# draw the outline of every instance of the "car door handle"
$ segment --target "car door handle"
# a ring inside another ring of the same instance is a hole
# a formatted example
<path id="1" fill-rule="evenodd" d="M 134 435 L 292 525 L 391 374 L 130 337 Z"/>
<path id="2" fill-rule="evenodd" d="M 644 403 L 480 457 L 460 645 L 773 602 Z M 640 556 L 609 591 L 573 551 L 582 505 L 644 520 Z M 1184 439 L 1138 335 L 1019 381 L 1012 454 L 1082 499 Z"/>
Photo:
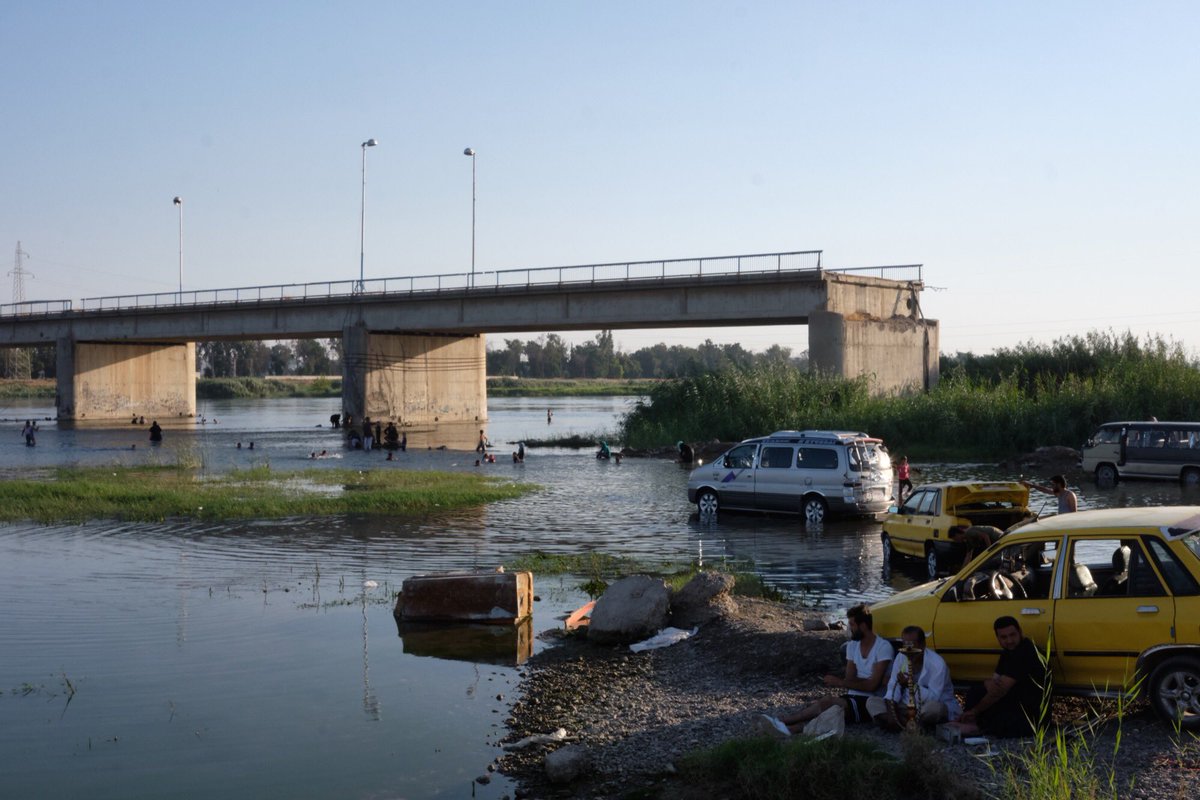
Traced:
<path id="1" fill-rule="evenodd" d="M 1145 613 L 1157 613 L 1159 610 L 1158 606 L 1150 605 L 1144 605 L 1142 606 L 1138 606 L 1136 610 L 1138 614 Z"/>
<path id="2" fill-rule="evenodd" d="M 1025 608 L 1022 608 L 1020 613 L 1023 615 L 1040 615 L 1044 612 L 1042 609 L 1033 607 L 1029 607 Z"/>

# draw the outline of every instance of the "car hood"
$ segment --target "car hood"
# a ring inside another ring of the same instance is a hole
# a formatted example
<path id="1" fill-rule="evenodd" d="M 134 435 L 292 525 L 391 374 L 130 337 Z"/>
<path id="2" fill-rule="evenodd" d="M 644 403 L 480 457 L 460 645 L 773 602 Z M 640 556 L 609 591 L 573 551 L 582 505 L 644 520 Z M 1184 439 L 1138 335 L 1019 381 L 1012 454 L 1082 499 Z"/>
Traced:
<path id="1" fill-rule="evenodd" d="M 940 599 L 938 591 L 946 581 L 933 581 L 907 589 L 871 605 L 873 620 L 873 628 L 878 635 L 891 639 L 898 639 L 903 628 L 909 625 L 920 625 L 929 635 L 932 631 L 935 613 Z"/>

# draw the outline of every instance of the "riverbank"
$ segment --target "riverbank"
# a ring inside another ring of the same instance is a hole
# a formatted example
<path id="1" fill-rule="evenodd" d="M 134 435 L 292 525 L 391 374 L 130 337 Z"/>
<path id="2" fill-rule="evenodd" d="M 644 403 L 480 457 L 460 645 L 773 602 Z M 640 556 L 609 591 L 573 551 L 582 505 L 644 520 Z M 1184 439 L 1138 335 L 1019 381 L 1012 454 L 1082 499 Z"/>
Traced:
<path id="1" fill-rule="evenodd" d="M 552 747 L 536 746 L 502 756 L 497 767 L 520 785 L 517 797 L 579 797 L 700 798 L 713 796 L 713 787 L 688 770 L 686 755 L 733 739 L 754 737 L 753 724 L 759 713 L 795 707 L 811 697 L 832 693 L 821 684 L 822 674 L 842 671 L 844 631 L 805 631 L 813 613 L 795 606 L 756 599 L 736 598 L 737 611 L 703 627 L 693 639 L 664 649 L 635 654 L 623 647 L 599 647 L 572 636 L 534 656 L 523 669 L 520 698 L 512 705 L 507 742 L 564 727 L 570 743 L 587 748 L 592 768 L 574 784 L 558 787 L 547 780 L 542 761 Z M 1135 704 L 1125 716 L 1115 762 L 1117 790 L 1123 798 L 1193 797 L 1200 793 L 1200 742 L 1190 736 L 1177 743 L 1168 727 L 1156 719 L 1145 704 Z M 981 760 L 966 749 L 933 740 L 931 758 L 988 796 L 996 795 L 1003 766 L 1012 755 L 1028 752 L 1028 741 L 1015 740 L 999 743 L 1000 756 Z M 1098 763 L 1108 763 L 1119 727 L 1112 721 L 1101 725 L 1091 750 Z M 859 725 L 846 732 L 899 755 L 901 738 Z M 1062 725 L 1082 717 L 1088 708 L 1081 700 L 1055 699 L 1054 716 Z"/>

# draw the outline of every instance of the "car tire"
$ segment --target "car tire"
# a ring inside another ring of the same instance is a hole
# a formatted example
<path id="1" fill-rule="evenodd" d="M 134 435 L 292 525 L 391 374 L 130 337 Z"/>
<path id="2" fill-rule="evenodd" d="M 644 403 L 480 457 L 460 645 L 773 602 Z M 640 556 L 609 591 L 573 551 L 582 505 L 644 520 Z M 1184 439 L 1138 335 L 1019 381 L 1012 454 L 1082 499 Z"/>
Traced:
<path id="1" fill-rule="evenodd" d="M 827 505 L 824 499 L 818 495 L 810 495 L 804 498 L 801 509 L 806 525 L 820 525 L 824 523 L 827 513 Z"/>
<path id="2" fill-rule="evenodd" d="M 889 535 L 885 532 L 881 534 L 881 542 L 884 560 L 887 563 L 895 563 L 899 560 L 900 554 L 894 549 Z"/>
<path id="3" fill-rule="evenodd" d="M 1097 483 L 1103 485 L 1115 485 L 1118 480 L 1118 473 L 1116 467 L 1110 464 L 1100 464 L 1095 471 L 1095 478 Z"/>
<path id="4" fill-rule="evenodd" d="M 925 561 L 928 578 L 932 580 L 936 579 L 939 567 L 939 559 L 936 548 L 931 545 L 926 545 Z"/>
<path id="5" fill-rule="evenodd" d="M 1181 475 L 1181 484 L 1187 488 L 1195 488 L 1200 487 L 1200 470 L 1193 467 L 1182 470 Z"/>
<path id="6" fill-rule="evenodd" d="M 1200 731 L 1200 659 L 1188 656 L 1177 656 L 1165 660 L 1154 668 L 1149 679 L 1150 701 L 1157 714 L 1172 725 L 1179 725 L 1183 730 Z"/>
<path id="7" fill-rule="evenodd" d="M 710 489 L 706 489 L 701 491 L 697 497 L 696 503 L 699 512 L 701 516 L 714 516 L 718 513 L 720 504 L 719 498 L 716 492 Z"/>

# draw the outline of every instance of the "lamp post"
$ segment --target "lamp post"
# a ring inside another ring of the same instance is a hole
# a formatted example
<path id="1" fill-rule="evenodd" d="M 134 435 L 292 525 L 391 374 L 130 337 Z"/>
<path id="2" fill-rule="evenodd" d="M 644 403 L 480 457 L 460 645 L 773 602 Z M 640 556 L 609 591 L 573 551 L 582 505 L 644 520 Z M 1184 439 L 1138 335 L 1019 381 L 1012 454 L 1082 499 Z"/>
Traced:
<path id="1" fill-rule="evenodd" d="M 362 181 L 360 213 L 360 278 L 356 288 L 358 293 L 363 293 L 365 289 L 364 275 L 365 215 L 365 168 L 366 148 L 378 146 L 378 140 L 371 138 L 362 143 Z"/>
<path id="2" fill-rule="evenodd" d="M 471 249 L 471 273 L 469 287 L 473 287 L 474 283 L 475 267 L 476 241 L 475 237 L 476 227 L 476 178 L 475 159 L 476 153 L 471 147 L 464 149 L 463 154 L 470 157 L 472 162 L 472 226 Z"/>
<path id="3" fill-rule="evenodd" d="M 179 264 L 178 268 L 179 286 L 179 293 L 178 302 L 182 304 L 182 297 L 183 287 L 182 283 L 183 261 L 183 199 L 179 196 L 173 197 L 173 204 L 179 207 Z"/>

